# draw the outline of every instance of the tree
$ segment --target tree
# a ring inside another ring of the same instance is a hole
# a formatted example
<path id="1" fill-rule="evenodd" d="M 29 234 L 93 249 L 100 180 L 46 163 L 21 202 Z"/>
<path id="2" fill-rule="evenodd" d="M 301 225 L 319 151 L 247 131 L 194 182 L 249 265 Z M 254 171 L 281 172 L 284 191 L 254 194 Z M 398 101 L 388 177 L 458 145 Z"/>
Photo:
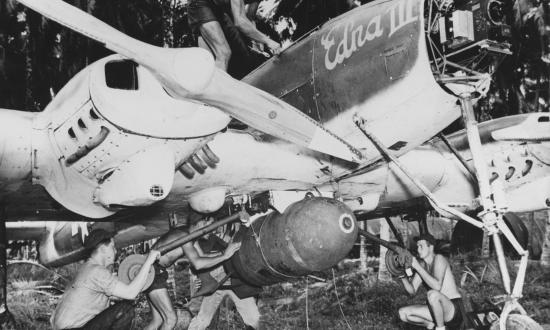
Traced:
<path id="1" fill-rule="evenodd" d="M 380 245 L 379 265 L 378 280 L 383 281 L 391 281 L 391 275 L 387 269 L 385 261 L 386 253 L 388 249 Z M 388 223 L 384 219 L 380 219 L 380 239 L 384 240 L 389 241 L 390 237 L 390 228 Z"/>
<path id="2" fill-rule="evenodd" d="M 547 213 L 545 228 L 544 240 L 543 242 L 541 260 L 541 265 L 546 266 L 550 266 L 550 210 L 548 210 Z"/>

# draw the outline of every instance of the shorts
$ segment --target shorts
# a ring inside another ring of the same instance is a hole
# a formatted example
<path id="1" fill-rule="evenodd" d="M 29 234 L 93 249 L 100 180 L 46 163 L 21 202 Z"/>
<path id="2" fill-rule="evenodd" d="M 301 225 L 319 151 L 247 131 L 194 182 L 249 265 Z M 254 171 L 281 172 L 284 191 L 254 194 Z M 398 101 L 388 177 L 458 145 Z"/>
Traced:
<path id="1" fill-rule="evenodd" d="M 452 330 L 453 329 L 460 329 L 461 326 L 463 321 L 463 314 L 465 311 L 462 299 L 461 297 L 452 299 L 451 300 L 454 306 L 454 314 L 450 321 L 445 322 L 445 326 Z M 430 312 L 430 314 L 432 318 L 432 320 L 435 320 L 435 317 L 431 307 L 429 303 L 427 305 Z"/>
<path id="2" fill-rule="evenodd" d="M 155 273 L 155 277 L 151 285 L 145 291 L 144 289 L 144 293 L 148 294 L 152 291 L 159 289 L 167 289 L 167 284 L 168 274 L 165 268 L 157 264 L 154 265 Z"/>
<path id="3" fill-rule="evenodd" d="M 451 329 L 457 329 L 461 326 L 463 319 L 462 312 L 464 309 L 462 298 L 455 298 L 450 300 L 453 304 L 455 309 L 453 317 L 450 321 L 446 322 L 445 323 L 446 326 Z"/>
<path id="4" fill-rule="evenodd" d="M 215 21 L 221 22 L 223 15 L 223 11 L 210 0 L 190 0 L 188 4 L 188 23 L 191 30 L 195 35 L 199 35 L 199 29 L 201 25 L 208 22 Z"/>

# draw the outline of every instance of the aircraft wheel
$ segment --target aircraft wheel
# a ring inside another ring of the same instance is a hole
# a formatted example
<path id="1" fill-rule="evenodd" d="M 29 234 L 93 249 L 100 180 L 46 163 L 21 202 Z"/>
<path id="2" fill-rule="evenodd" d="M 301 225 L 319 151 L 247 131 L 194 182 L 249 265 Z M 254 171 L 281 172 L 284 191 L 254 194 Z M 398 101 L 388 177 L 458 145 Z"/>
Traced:
<path id="1" fill-rule="evenodd" d="M 399 257 L 397 253 L 392 250 L 387 250 L 385 257 L 385 261 L 387 270 L 394 276 L 401 276 L 405 274 L 405 271 L 399 261 Z"/>
<path id="2" fill-rule="evenodd" d="M 120 263 L 118 273 L 118 279 L 127 284 L 128 284 L 136 277 L 142 266 L 147 258 L 147 255 L 134 254 L 127 257 Z M 148 274 L 147 278 L 146 283 L 142 290 L 143 291 L 149 288 L 153 282 L 155 277 L 155 270 L 153 265 Z"/>
<path id="3" fill-rule="evenodd" d="M 509 212 L 503 215 L 504 220 L 520 244 L 524 249 L 528 249 L 529 235 L 529 231 L 522 219 L 513 212 Z M 515 258 L 520 258 L 513 246 L 509 243 L 507 239 L 503 239 L 505 246 L 505 250 L 510 251 L 507 253 Z"/>
<path id="4" fill-rule="evenodd" d="M 453 251 L 467 252 L 481 247 L 483 231 L 478 228 L 464 221 L 459 221 L 455 226 L 452 236 L 451 247 Z M 505 222 L 522 247 L 527 249 L 529 240 L 529 231 L 522 219 L 510 211 L 503 216 Z M 518 255 L 508 240 L 502 237 L 505 254 L 513 258 L 518 258 Z"/>
<path id="5" fill-rule="evenodd" d="M 510 314 L 507 319 L 506 326 L 506 330 L 543 330 L 542 326 L 535 321 L 531 318 L 525 315 L 517 314 Z M 491 325 L 490 330 L 500 330 L 500 326 L 498 321 Z"/>

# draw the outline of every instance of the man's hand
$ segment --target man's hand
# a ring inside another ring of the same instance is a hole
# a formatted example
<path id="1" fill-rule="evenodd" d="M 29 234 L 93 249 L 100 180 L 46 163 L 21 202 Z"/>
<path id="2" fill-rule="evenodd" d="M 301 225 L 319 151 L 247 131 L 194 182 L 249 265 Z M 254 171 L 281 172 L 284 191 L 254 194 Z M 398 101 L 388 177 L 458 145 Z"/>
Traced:
<path id="1" fill-rule="evenodd" d="M 156 260 L 160 259 L 161 254 L 159 251 L 155 250 L 151 250 L 148 255 L 147 259 L 146 259 L 145 263 L 150 265 L 154 263 Z"/>
<path id="2" fill-rule="evenodd" d="M 201 282 L 200 278 L 198 278 L 195 280 L 194 287 L 196 291 L 199 291 L 202 286 L 202 280 Z"/>
<path id="3" fill-rule="evenodd" d="M 269 39 L 269 40 L 266 44 L 266 45 L 270 50 L 270 52 L 274 55 L 278 55 L 282 50 L 281 45 L 277 42 L 276 42 L 271 39 Z"/>
<path id="4" fill-rule="evenodd" d="M 224 252 L 224 256 L 227 258 L 230 258 L 233 254 L 239 250 L 241 246 L 241 242 L 231 242 L 228 246 Z"/>
<path id="5" fill-rule="evenodd" d="M 415 257 L 412 257 L 412 261 L 411 266 L 413 269 L 417 270 L 422 267 L 421 265 Z"/>

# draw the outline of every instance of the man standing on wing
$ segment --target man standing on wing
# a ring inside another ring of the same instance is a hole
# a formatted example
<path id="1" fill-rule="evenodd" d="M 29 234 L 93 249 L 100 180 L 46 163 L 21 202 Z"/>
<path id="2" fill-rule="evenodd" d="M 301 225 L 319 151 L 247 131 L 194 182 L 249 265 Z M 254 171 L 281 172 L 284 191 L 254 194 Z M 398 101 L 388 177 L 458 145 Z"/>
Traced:
<path id="1" fill-rule="evenodd" d="M 227 36 L 224 32 L 224 28 L 228 25 L 224 23 L 225 15 L 227 15 L 231 18 L 234 25 L 244 36 L 252 40 L 265 45 L 270 49 L 273 54 L 277 54 L 280 50 L 280 44 L 259 31 L 249 17 L 254 16 L 260 0 L 190 0 L 188 7 L 188 17 L 189 25 L 193 32 L 199 35 L 199 47 L 204 48 L 211 51 L 215 58 L 216 66 L 222 70 L 227 71 L 228 64 L 231 57 L 232 51 L 228 41 Z M 247 12 L 246 4 L 255 13 Z"/>

